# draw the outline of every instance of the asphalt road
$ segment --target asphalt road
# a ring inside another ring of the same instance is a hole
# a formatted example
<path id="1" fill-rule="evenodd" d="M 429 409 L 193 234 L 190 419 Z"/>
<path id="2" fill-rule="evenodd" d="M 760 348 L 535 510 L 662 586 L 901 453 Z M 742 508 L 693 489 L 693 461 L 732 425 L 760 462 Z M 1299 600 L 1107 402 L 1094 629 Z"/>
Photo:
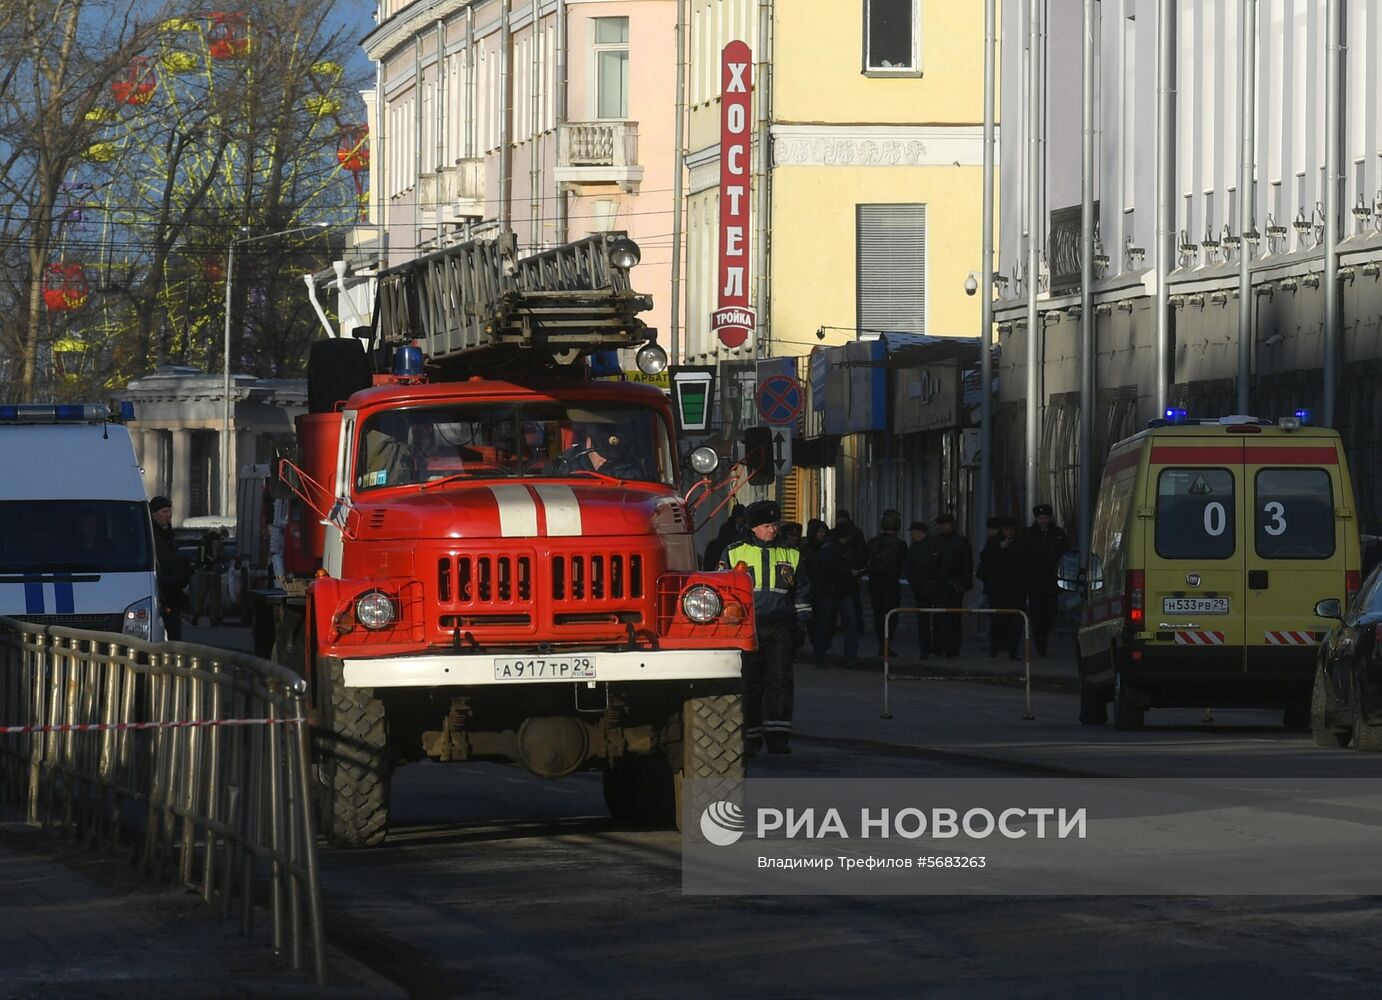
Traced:
<path id="1" fill-rule="evenodd" d="M 357 852 L 324 850 L 322 866 L 331 937 L 337 946 L 419 997 L 865 997 L 1276 996 L 1373 994 L 1382 975 L 1382 896 L 795 896 L 705 897 L 682 895 L 679 834 L 618 829 L 605 815 L 598 776 L 584 774 L 551 784 L 499 766 L 419 764 L 402 768 L 395 777 L 393 831 L 382 848 Z M 1210 724 L 1199 710 L 1154 713 L 1142 734 L 1078 726 L 1074 695 L 1037 692 L 1033 720 L 1024 720 L 1022 693 L 1010 687 L 954 681 L 898 681 L 892 689 L 892 720 L 880 720 L 880 689 L 875 675 L 798 667 L 798 731 L 792 757 L 754 759 L 750 776 L 869 778 L 1075 777 L 1380 778 L 1382 757 L 1314 748 L 1307 735 L 1281 730 L 1278 713 L 1214 711 Z"/>

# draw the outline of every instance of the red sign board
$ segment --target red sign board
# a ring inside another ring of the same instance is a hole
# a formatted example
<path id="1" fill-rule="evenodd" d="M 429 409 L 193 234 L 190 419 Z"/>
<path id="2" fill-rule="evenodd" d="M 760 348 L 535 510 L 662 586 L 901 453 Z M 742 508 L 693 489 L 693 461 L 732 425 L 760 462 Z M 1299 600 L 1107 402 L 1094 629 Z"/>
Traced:
<path id="1" fill-rule="evenodd" d="M 756 323 L 754 312 L 749 305 L 749 273 L 750 175 L 752 64 L 750 48 L 743 41 L 735 40 L 726 45 L 722 53 L 722 81 L 719 231 L 718 307 L 711 315 L 711 328 L 721 343 L 730 348 L 742 347 L 753 333 Z"/>

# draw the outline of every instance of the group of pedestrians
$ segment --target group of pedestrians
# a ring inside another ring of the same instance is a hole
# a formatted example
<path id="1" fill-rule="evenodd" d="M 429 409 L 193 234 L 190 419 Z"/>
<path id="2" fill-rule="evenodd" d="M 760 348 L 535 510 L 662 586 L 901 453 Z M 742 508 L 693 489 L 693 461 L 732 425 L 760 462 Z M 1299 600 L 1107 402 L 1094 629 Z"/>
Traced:
<path id="1" fill-rule="evenodd" d="M 1068 534 L 1054 522 L 1052 505 L 1043 503 L 1033 507 L 1034 520 L 1024 535 L 1016 517 L 1001 516 L 990 518 L 987 525 L 988 538 L 980 556 L 977 574 L 982 583 L 987 607 L 1026 611 L 1030 620 L 1033 641 L 1039 656 L 1047 655 L 1048 639 L 1058 613 L 1058 579 L 1061 556 L 1070 549 Z M 1012 660 L 1020 659 L 1020 645 L 1023 630 L 1021 618 L 1015 615 L 997 615 L 991 625 L 989 651 L 992 658 L 1005 651 Z"/>

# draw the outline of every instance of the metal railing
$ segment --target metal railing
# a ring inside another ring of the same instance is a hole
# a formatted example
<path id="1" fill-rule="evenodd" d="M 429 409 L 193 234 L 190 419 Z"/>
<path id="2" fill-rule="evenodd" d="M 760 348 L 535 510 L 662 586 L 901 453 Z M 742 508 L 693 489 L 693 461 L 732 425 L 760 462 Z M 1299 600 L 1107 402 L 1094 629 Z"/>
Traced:
<path id="1" fill-rule="evenodd" d="M 894 616 L 900 614 L 998 615 L 1015 615 L 1021 617 L 1023 624 L 1023 655 L 1025 678 L 1025 699 L 1023 720 L 1035 719 L 1031 705 L 1031 631 L 1030 620 L 1026 612 L 1016 609 L 982 608 L 933 608 L 896 608 L 889 611 L 884 620 L 883 657 L 883 702 L 881 718 L 887 720 L 893 717 L 890 710 L 890 642 Z"/>
<path id="2" fill-rule="evenodd" d="M 252 934 L 256 890 L 267 881 L 274 951 L 300 970 L 309 946 L 317 984 L 325 984 L 324 934 L 311 791 L 304 680 L 289 670 L 252 656 L 186 643 L 153 644 L 111 634 L 28 623 L 0 616 L 0 795 L 24 808 L 31 824 L 55 828 L 107 853 L 128 846 L 135 867 L 150 880 L 171 880 L 196 889 L 228 918 L 238 901 L 242 933 Z"/>

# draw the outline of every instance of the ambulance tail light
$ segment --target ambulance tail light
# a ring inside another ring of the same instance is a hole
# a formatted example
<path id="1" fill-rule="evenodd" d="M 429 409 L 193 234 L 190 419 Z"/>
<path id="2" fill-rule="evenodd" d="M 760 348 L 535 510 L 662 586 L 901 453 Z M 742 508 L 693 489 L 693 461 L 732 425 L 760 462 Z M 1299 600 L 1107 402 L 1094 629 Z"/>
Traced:
<path id="1" fill-rule="evenodd" d="M 1141 570 L 1129 570 L 1126 572 L 1125 591 L 1127 604 L 1126 621 L 1127 627 L 1140 632 L 1144 627 L 1145 621 L 1145 573 Z"/>
<path id="2" fill-rule="evenodd" d="M 1344 608 L 1346 609 L 1352 605 L 1354 599 L 1361 587 L 1361 575 L 1360 571 L 1345 571 L 1345 597 Z"/>

